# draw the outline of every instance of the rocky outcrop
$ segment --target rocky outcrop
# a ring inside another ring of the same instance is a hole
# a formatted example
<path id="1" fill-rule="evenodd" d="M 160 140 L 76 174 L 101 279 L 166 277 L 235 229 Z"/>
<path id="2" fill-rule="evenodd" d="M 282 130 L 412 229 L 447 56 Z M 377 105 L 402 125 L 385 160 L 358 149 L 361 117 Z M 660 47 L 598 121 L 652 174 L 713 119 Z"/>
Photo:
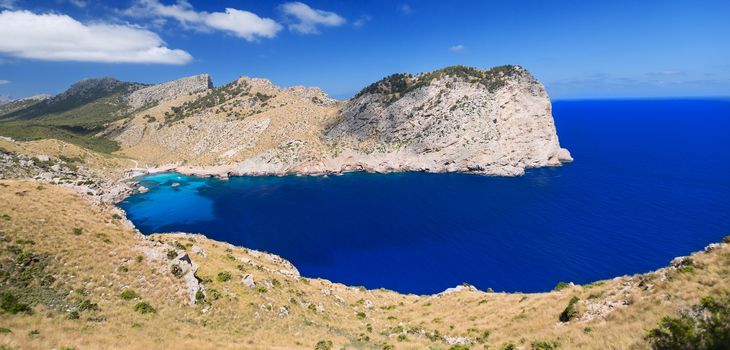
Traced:
<path id="1" fill-rule="evenodd" d="M 163 101 L 167 100 L 171 100 L 183 95 L 190 95 L 206 91 L 213 88 L 212 80 L 208 74 L 202 74 L 194 76 L 188 77 L 168 82 L 150 86 L 132 92 L 127 98 L 129 104 L 131 108 L 136 109 Z"/>
<path id="2" fill-rule="evenodd" d="M 386 171 L 391 170 L 417 170 L 437 172 L 475 172 L 493 175 L 521 175 L 526 168 L 558 165 L 571 159 L 568 151 L 560 147 L 551 111 L 550 100 L 543 86 L 522 67 L 506 66 L 483 70 L 458 66 L 420 75 L 395 74 L 366 88 L 344 106 L 340 113 L 342 120 L 326 132 L 326 140 L 354 153 L 341 160 L 344 167 L 360 167 Z"/>

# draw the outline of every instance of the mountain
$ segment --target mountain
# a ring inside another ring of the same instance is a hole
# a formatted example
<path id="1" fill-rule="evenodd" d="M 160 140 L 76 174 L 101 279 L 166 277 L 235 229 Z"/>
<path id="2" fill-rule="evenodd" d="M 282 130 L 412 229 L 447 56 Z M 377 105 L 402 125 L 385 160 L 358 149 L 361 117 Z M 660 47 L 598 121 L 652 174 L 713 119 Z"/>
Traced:
<path id="1" fill-rule="evenodd" d="M 176 164 L 181 171 L 221 174 L 248 174 L 325 173 L 358 170 L 385 172 L 399 171 L 470 172 L 492 175 L 521 175 L 526 168 L 558 165 L 571 159 L 568 151 L 560 147 L 552 117 L 550 100 L 543 86 L 523 68 L 512 66 L 498 67 L 486 70 L 457 66 L 417 75 L 395 74 L 369 86 L 348 101 L 335 101 L 318 89 L 301 87 L 281 88 L 264 79 L 244 78 L 207 92 L 200 97 L 180 96 L 178 101 L 139 112 L 132 118 L 114 123 L 107 131 L 107 136 L 121 143 L 121 153 L 140 160 L 151 166 Z"/>
<path id="2" fill-rule="evenodd" d="M 394 74 L 367 87 L 350 100 L 336 101 L 317 88 L 293 87 L 281 88 L 264 79 L 244 77 L 215 89 L 208 74 L 204 74 L 155 85 L 122 82 L 112 78 L 89 79 L 76 83 L 63 93 L 35 104 L 0 115 L 1 134 L 20 139 L 57 138 L 99 151 L 114 152 L 139 160 L 148 167 L 176 167 L 181 171 L 219 175 L 244 174 L 316 174 L 358 170 L 381 172 L 408 171 L 446 172 L 469 172 L 490 175 L 520 175 L 528 168 L 559 165 L 571 159 L 569 152 L 560 147 L 551 112 L 550 100 L 543 86 L 525 69 L 515 66 L 504 66 L 487 69 L 455 66 L 417 75 Z"/>
<path id="3" fill-rule="evenodd" d="M 67 90 L 52 97 L 40 100 L 26 100 L 24 104 L 12 109 L 0 109 L 0 124 L 3 135 L 22 140 L 54 138 L 77 144 L 97 151 L 110 152 L 118 150 L 118 145 L 112 140 L 96 135 L 111 122 L 129 117 L 136 109 L 148 107 L 166 98 L 165 88 L 176 84 L 170 83 L 151 86 L 138 83 L 125 82 L 112 78 L 106 77 L 95 79 L 85 79 L 74 84 Z M 184 87 L 176 91 L 176 93 L 185 93 L 199 90 L 198 85 L 188 89 Z M 203 87 L 209 87 L 207 79 Z M 157 95 L 152 94 L 157 90 Z"/>

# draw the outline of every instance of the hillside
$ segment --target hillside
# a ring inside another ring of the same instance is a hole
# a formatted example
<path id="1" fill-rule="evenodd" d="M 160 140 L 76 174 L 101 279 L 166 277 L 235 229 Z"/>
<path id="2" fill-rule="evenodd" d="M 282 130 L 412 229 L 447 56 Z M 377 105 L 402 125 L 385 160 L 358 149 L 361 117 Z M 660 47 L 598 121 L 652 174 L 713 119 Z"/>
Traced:
<path id="1" fill-rule="evenodd" d="M 169 234 L 146 237 L 133 230 L 121 211 L 109 205 L 95 204 L 71 189 L 42 182 L 22 180 L 1 180 L 0 203 L 0 283 L 3 287 L 0 344 L 10 349 L 86 348 L 101 349 L 131 349 L 185 347 L 200 349 L 250 348 L 255 349 L 328 349 L 351 348 L 374 349 L 517 349 L 644 349 L 650 347 L 645 337 L 663 317 L 700 301 L 706 295 L 721 297 L 730 285 L 730 245 L 716 244 L 690 258 L 675 259 L 670 267 L 643 275 L 627 276 L 583 286 L 566 285 L 551 293 L 513 294 L 478 291 L 467 285 L 432 296 L 402 295 L 388 290 L 367 290 L 322 280 L 300 277 L 295 267 L 279 257 L 187 234 Z"/>
<path id="2" fill-rule="evenodd" d="M 512 65 L 484 70 L 458 66 L 418 75 L 395 74 L 366 88 L 349 101 L 336 102 L 317 89 L 299 87 L 281 88 L 264 79 L 243 78 L 196 97 L 181 96 L 167 104 L 139 112 L 132 118 L 117 122 L 107 130 L 107 135 L 121 144 L 120 153 L 140 160 L 149 167 L 174 167 L 183 172 L 226 175 L 241 174 L 325 173 L 358 170 L 383 172 L 402 171 L 423 171 L 436 172 L 453 171 L 481 173 L 491 175 L 521 175 L 526 168 L 557 165 L 572 159 L 567 151 L 560 147 L 551 113 L 550 101 L 543 87 L 524 69 Z"/>

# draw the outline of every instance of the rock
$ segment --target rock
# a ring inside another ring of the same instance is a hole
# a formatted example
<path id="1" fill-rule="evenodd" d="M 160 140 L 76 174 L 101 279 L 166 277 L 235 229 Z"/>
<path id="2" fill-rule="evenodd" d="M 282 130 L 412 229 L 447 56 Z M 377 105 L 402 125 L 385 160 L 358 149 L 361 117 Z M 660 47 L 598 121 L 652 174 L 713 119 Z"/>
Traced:
<path id="1" fill-rule="evenodd" d="M 142 194 L 145 193 L 146 193 L 150 190 L 144 186 L 139 186 L 138 188 L 138 192 Z"/>
<path id="2" fill-rule="evenodd" d="M 249 288 L 254 289 L 256 286 L 253 276 L 249 275 L 251 274 L 246 274 L 242 279 L 242 283 Z"/>
<path id="3" fill-rule="evenodd" d="M 363 304 L 364 307 L 368 309 L 372 309 L 374 307 L 374 303 L 373 305 L 372 301 L 366 299 Z"/>
<path id="4" fill-rule="evenodd" d="M 285 306 L 281 306 L 278 313 L 279 317 L 283 318 L 289 315 L 289 311 L 287 307 Z"/>
<path id="5" fill-rule="evenodd" d="M 127 98 L 129 104 L 133 109 L 137 109 L 147 105 L 155 104 L 162 101 L 174 99 L 181 96 L 203 92 L 212 88 L 212 82 L 208 74 L 203 74 L 154 85 L 139 89 L 131 93 Z"/>
<path id="6" fill-rule="evenodd" d="M 207 257 L 207 254 L 201 247 L 194 245 L 191 248 L 191 252 L 195 254 L 199 255 L 203 257 Z"/>

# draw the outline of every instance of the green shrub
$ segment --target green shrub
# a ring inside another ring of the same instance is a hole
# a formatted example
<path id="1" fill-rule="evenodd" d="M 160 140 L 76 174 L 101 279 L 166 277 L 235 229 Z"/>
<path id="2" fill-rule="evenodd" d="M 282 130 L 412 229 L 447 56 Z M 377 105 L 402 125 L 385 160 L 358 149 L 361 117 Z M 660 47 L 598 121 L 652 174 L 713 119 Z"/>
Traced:
<path id="1" fill-rule="evenodd" d="M 730 235 L 726 236 L 722 239 L 722 243 L 730 244 Z"/>
<path id="2" fill-rule="evenodd" d="M 500 347 L 499 349 L 502 350 L 515 350 L 517 349 L 515 345 L 512 343 L 503 343 Z"/>
<path id="3" fill-rule="evenodd" d="M 457 344 L 450 347 L 449 350 L 469 350 L 470 348 L 468 346 L 464 345 Z"/>
<path id="4" fill-rule="evenodd" d="M 646 338 L 654 350 L 697 349 L 730 349 L 730 293 L 718 300 L 712 297 L 704 297 L 700 302 L 689 310 L 681 312 L 676 316 L 667 316 L 661 320 L 657 328 L 650 331 Z"/>
<path id="5" fill-rule="evenodd" d="M 34 329 L 28 332 L 28 337 L 34 337 L 40 334 L 40 332 L 36 329 Z"/>
<path id="6" fill-rule="evenodd" d="M 331 350 L 333 346 L 333 345 L 332 341 L 328 340 L 321 340 L 315 345 L 314 349 L 317 350 Z"/>
<path id="7" fill-rule="evenodd" d="M 79 227 L 74 227 L 72 231 L 72 234 L 77 235 L 77 236 L 82 234 L 83 233 L 83 229 Z"/>
<path id="8" fill-rule="evenodd" d="M 217 280 L 220 282 L 226 282 L 230 280 L 231 279 L 231 275 L 230 272 L 224 271 L 223 272 L 219 272 L 217 275 Z"/>
<path id="9" fill-rule="evenodd" d="M 179 265 L 175 264 L 174 264 L 170 266 L 170 271 L 172 275 L 178 278 L 181 278 L 184 274 L 183 270 Z"/>
<path id="10" fill-rule="evenodd" d="M 559 316 L 560 323 L 561 322 L 568 322 L 574 318 L 578 316 L 578 312 L 575 308 L 575 304 L 579 301 L 579 297 L 573 296 L 570 300 L 567 306 Z"/>
<path id="11" fill-rule="evenodd" d="M 484 330 L 476 339 L 476 341 L 481 344 L 486 343 L 491 333 L 489 330 Z"/>
<path id="12" fill-rule="evenodd" d="M 2 327 L 0 327 L 0 334 L 8 334 L 13 332 L 10 329 Z"/>
<path id="13" fill-rule="evenodd" d="M 531 346 L 533 350 L 554 350 L 558 348 L 558 343 L 555 341 L 546 340 L 542 341 L 540 340 L 536 340 L 531 342 Z"/>
<path id="14" fill-rule="evenodd" d="M 99 309 L 97 304 L 90 301 L 90 300 L 87 299 L 82 301 L 77 305 L 78 310 L 81 311 L 96 311 Z"/>
<path id="15" fill-rule="evenodd" d="M 120 272 L 125 273 L 129 271 L 129 270 L 128 266 L 124 265 L 120 265 L 117 270 Z"/>
<path id="16" fill-rule="evenodd" d="M 360 319 L 364 319 L 368 316 L 363 312 L 357 312 L 356 314 L 356 318 Z"/>
<path id="17" fill-rule="evenodd" d="M 7 291 L 0 293 L 0 309 L 4 312 L 12 314 L 25 313 L 31 313 L 32 310 L 28 304 L 23 303 L 18 300 L 17 296 Z"/>
<path id="18" fill-rule="evenodd" d="M 399 334 L 397 337 L 397 339 L 399 342 L 406 341 L 408 340 L 407 336 L 404 334 Z"/>
<path id="19" fill-rule="evenodd" d="M 139 302 L 134 306 L 134 310 L 142 314 L 155 313 L 157 312 L 157 310 L 149 304 L 146 302 Z"/>
<path id="20" fill-rule="evenodd" d="M 555 286 L 553 290 L 555 291 L 559 291 L 564 289 L 570 286 L 570 283 L 564 282 L 560 281 L 562 282 L 558 282 L 556 286 Z"/>
<path id="21" fill-rule="evenodd" d="M 120 297 L 124 300 L 131 300 L 136 298 L 137 296 L 136 292 L 135 292 L 132 290 L 126 289 L 128 290 L 124 290 L 120 295 Z"/>
<path id="22" fill-rule="evenodd" d="M 173 260 L 173 259 L 177 258 L 178 254 L 175 250 L 168 250 L 166 254 L 166 255 L 169 260 Z"/>

